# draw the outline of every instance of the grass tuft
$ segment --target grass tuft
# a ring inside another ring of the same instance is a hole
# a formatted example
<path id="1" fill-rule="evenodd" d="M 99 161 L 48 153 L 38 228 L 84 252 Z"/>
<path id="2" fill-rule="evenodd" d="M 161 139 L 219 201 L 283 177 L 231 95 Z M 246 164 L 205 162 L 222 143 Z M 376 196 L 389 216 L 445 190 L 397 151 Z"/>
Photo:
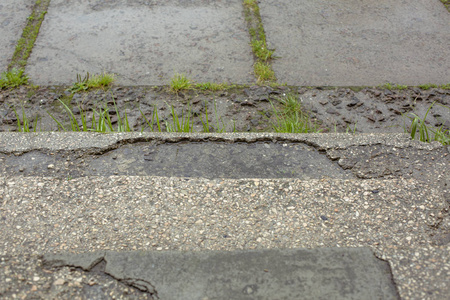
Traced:
<path id="1" fill-rule="evenodd" d="M 95 75 L 91 77 L 90 76 L 89 72 L 88 71 L 87 75 L 82 78 L 80 74 L 77 74 L 77 80 L 68 91 L 75 93 L 79 92 L 86 91 L 93 88 L 105 88 L 109 86 L 114 82 L 115 78 L 114 74 L 105 73 L 97 75 Z"/>
<path id="2" fill-rule="evenodd" d="M 446 84 L 444 84 L 439 87 L 446 90 L 450 90 L 450 83 Z"/>
<path id="3" fill-rule="evenodd" d="M 258 83 L 262 83 L 268 81 L 275 81 L 276 79 L 275 74 L 271 67 L 268 63 L 260 61 L 257 61 L 254 66 L 254 71 L 255 75 L 257 78 Z"/>
<path id="4" fill-rule="evenodd" d="M 294 95 L 285 95 L 287 96 L 278 99 L 281 106 L 281 110 L 276 109 L 272 102 L 273 114 L 275 118 L 275 122 L 272 122 L 272 126 L 275 132 L 282 133 L 317 133 L 322 131 L 319 125 L 312 121 L 310 117 L 303 109 L 300 103 Z"/>
<path id="5" fill-rule="evenodd" d="M 427 90 L 431 88 L 435 88 L 439 87 L 435 84 L 432 84 L 431 83 L 427 84 L 419 85 L 419 89 L 420 88 L 424 90 Z"/>
<path id="6" fill-rule="evenodd" d="M 28 84 L 28 76 L 24 74 L 24 70 L 23 69 L 19 69 L 13 68 L 12 70 L 5 72 L 2 73 L 0 79 L 0 89 L 9 88 L 16 88 L 22 85 L 24 85 Z"/>
<path id="7" fill-rule="evenodd" d="M 191 89 L 192 86 L 192 82 L 188 79 L 186 75 L 177 73 L 172 77 L 171 81 L 170 86 L 173 91 L 177 93 L 182 90 L 186 90 Z"/>
<path id="8" fill-rule="evenodd" d="M 437 141 L 445 145 L 450 145 L 450 132 L 448 129 L 444 129 L 443 125 L 437 128 L 430 126 L 426 125 L 426 119 L 433 106 L 437 103 L 435 100 L 430 106 L 422 119 L 416 113 L 411 113 L 405 116 L 412 122 L 409 127 L 404 126 L 405 133 L 409 133 L 412 139 L 417 139 L 422 142 L 426 142 L 429 143 L 433 141 Z M 446 108 L 450 110 L 450 106 Z M 439 104 L 444 107 L 446 106 Z"/>

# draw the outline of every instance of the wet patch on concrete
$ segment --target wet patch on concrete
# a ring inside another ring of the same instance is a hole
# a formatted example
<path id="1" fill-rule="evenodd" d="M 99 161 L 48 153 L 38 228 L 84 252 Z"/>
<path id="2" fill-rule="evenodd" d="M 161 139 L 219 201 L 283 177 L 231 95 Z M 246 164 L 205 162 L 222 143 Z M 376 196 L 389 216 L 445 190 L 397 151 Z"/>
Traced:
<path id="1" fill-rule="evenodd" d="M 204 1 L 188 2 L 179 0 L 167 1 L 133 1 L 117 0 L 99 3 L 95 1 L 85 1 L 69 2 L 62 0 L 53 0 L 50 5 L 49 12 L 41 28 L 39 36 L 27 67 L 27 71 L 35 84 L 43 85 L 60 84 L 70 84 L 75 81 L 77 74 L 110 72 L 118 75 L 118 83 L 124 85 L 157 85 L 168 84 L 175 73 L 184 73 L 197 82 L 218 82 L 249 83 L 255 81 L 252 72 L 253 57 L 249 45 L 249 38 L 243 14 L 241 1 Z"/>
<path id="2" fill-rule="evenodd" d="M 448 46 L 450 42 L 450 14 L 439 1 L 418 0 L 413 3 L 395 0 L 381 1 L 360 0 L 344 1 L 311 0 L 303 1 L 301 5 L 294 1 L 284 0 L 270 0 L 260 2 L 260 10 L 269 46 L 276 49 L 276 55 L 282 58 L 273 61 L 273 68 L 279 81 L 294 85 L 317 86 L 379 85 L 387 82 L 411 85 L 425 84 L 431 82 L 445 84 L 450 81 Z"/>
<path id="3" fill-rule="evenodd" d="M 99 154 L 91 153 L 87 155 L 83 151 L 51 152 L 31 151 L 18 156 L 4 154 L 0 156 L 5 174 L 12 176 L 16 175 L 31 176 L 63 176 L 69 178 L 74 178 L 82 176 L 100 176 L 121 175 L 162 176 L 215 178 L 298 178 L 306 180 L 326 177 L 333 178 L 355 178 L 350 172 L 344 170 L 313 147 L 300 143 L 271 143 L 265 142 L 243 143 L 201 142 L 155 143 L 135 143 L 121 146 L 115 149 L 103 150 Z"/>
<path id="4" fill-rule="evenodd" d="M 313 250 L 299 249 L 238 251 L 228 252 L 213 251 L 191 252 L 138 252 L 120 253 L 108 252 L 104 254 L 100 253 L 44 255 L 44 259 L 46 267 L 81 266 L 98 261 L 105 262 L 105 273 L 122 280 L 129 278 L 153 283 L 162 299 L 243 299 L 248 297 L 266 299 L 315 299 L 331 295 L 336 299 L 399 299 L 388 262 L 377 259 L 368 248 L 324 248 Z"/>

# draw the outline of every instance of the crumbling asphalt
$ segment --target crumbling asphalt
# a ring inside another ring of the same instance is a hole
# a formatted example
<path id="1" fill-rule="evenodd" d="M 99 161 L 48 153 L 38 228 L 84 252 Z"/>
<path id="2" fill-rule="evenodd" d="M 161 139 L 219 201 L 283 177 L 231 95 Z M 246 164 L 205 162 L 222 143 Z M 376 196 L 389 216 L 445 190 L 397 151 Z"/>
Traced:
<path id="1" fill-rule="evenodd" d="M 81 159 L 96 156 L 98 161 L 105 157 L 119 165 L 134 155 L 118 155 L 115 160 L 110 156 L 133 145 L 158 145 L 167 151 L 172 147 L 206 144 L 204 148 L 222 146 L 231 150 L 237 145 L 253 145 L 275 155 L 290 145 L 298 152 L 314 153 L 324 167 L 341 169 L 347 177 L 331 177 L 303 169 L 298 179 L 266 175 L 250 179 L 241 176 L 215 177 L 208 179 L 208 168 L 192 177 L 185 176 L 183 168 L 175 169 L 171 177 L 125 174 L 104 176 L 99 173 L 70 178 L 62 171 L 49 168 L 40 175 L 14 173 L 12 168 L 4 173 L 0 193 L 2 201 L 1 224 L 6 238 L 2 241 L 3 275 L 9 283 L 3 290 L 4 295 L 28 295 L 34 291 L 49 295 L 82 295 L 81 290 L 104 286 L 115 276 L 83 270 L 70 263 L 55 269 L 43 267 L 41 255 L 45 253 L 88 253 L 102 250 L 117 251 L 177 251 L 234 250 L 341 247 L 367 247 L 379 258 L 387 261 L 392 271 L 392 279 L 402 299 L 428 298 L 440 299 L 448 292 L 449 222 L 448 175 L 449 149 L 438 143 L 428 144 L 410 140 L 406 134 L 365 135 L 327 134 L 290 135 L 286 134 L 110 134 L 55 133 L 30 134 L 7 133 L 0 136 L 3 165 L 10 165 L 24 155 L 41 153 L 46 157 L 53 154 L 55 169 L 74 151 Z M 132 285 L 119 281 L 120 285 L 111 285 L 111 292 L 121 298 L 128 293 L 141 297 L 151 297 L 151 293 L 141 291 Z M 80 170 L 89 170 L 93 161 L 88 159 L 86 164 L 75 165 Z M 34 272 L 39 280 L 19 280 Z M 103 173 L 114 166 L 104 166 Z M 56 154 L 64 150 L 64 158 Z M 377 158 L 389 163 L 382 164 Z"/>

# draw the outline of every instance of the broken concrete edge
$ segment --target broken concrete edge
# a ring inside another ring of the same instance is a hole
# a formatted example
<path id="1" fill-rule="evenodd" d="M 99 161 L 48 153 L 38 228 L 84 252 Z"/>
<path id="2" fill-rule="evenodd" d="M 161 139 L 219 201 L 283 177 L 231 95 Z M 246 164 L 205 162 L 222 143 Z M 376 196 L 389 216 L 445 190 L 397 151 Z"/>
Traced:
<path id="1" fill-rule="evenodd" d="M 70 267 L 80 269 L 86 272 L 90 272 L 91 271 L 103 262 L 105 263 L 105 269 L 99 271 L 112 278 L 126 285 L 139 290 L 142 292 L 149 293 L 153 298 L 151 299 L 159 299 L 156 289 L 151 283 L 141 279 L 137 280 L 128 278 L 123 278 L 114 274 L 114 272 L 109 272 L 106 268 L 108 261 L 108 255 L 114 255 L 113 251 L 110 253 L 102 251 L 104 252 L 91 252 L 75 254 L 46 254 L 41 256 L 43 263 L 43 267 L 48 269 L 55 268 Z"/>
<path id="2" fill-rule="evenodd" d="M 432 151 L 444 147 L 440 142 L 426 143 L 412 140 L 408 134 L 398 133 L 378 134 L 380 133 L 362 134 L 330 133 L 304 134 L 266 133 L 112 133 L 108 134 L 80 132 L 53 132 L 31 133 L 0 133 L 0 153 L 20 155 L 24 153 L 36 150 L 43 151 L 83 151 L 89 154 L 101 154 L 111 150 L 116 149 L 122 145 L 144 142 L 169 143 L 192 142 L 214 142 L 237 143 L 272 142 L 303 143 L 313 147 L 320 151 L 325 151 L 329 149 L 344 149 L 354 146 L 386 145 L 401 148 L 411 148 Z"/>
<path id="3" fill-rule="evenodd" d="M 268 249 L 222 251 L 219 250 L 189 251 L 191 252 L 170 250 L 168 251 L 133 251 L 123 252 L 107 251 L 76 253 L 47 253 L 39 257 L 42 259 L 42 267 L 48 269 L 67 267 L 80 269 L 86 272 L 94 271 L 97 267 L 103 263 L 103 267 L 96 270 L 124 284 L 150 294 L 157 299 L 159 299 L 156 287 L 150 282 L 141 278 L 125 278 L 125 272 L 121 267 L 114 266 L 121 256 L 126 256 L 128 263 L 133 263 L 133 257 L 137 257 L 141 259 L 145 258 L 148 254 L 153 253 L 160 257 L 165 257 L 170 261 L 172 257 L 181 256 L 185 258 L 200 259 L 205 261 L 209 259 L 220 259 L 226 256 L 238 257 L 243 254 L 261 256 L 269 255 L 274 253 L 278 256 L 287 256 L 292 255 L 301 251 L 307 252 L 312 251 L 317 251 L 320 253 L 324 253 L 328 251 L 336 251 L 365 252 L 368 256 L 372 255 L 380 264 L 384 270 L 383 273 L 389 276 L 389 281 L 393 283 L 395 298 L 400 300 L 400 294 L 392 271 L 392 267 L 389 261 L 378 256 L 373 250 L 368 247 L 338 248 L 329 248 L 325 247 L 316 249 L 300 248 Z M 112 265 L 108 266 L 109 261 Z"/>

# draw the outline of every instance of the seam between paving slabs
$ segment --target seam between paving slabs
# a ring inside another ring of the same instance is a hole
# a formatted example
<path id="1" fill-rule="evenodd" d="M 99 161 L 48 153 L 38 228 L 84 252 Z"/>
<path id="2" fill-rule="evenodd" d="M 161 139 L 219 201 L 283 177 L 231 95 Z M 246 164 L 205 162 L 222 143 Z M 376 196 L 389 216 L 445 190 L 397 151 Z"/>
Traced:
<path id="1" fill-rule="evenodd" d="M 8 66 L 8 71 L 10 71 L 14 68 L 18 68 L 22 69 L 25 68 L 28 59 L 31 53 L 38 35 L 40 28 L 48 9 L 51 0 L 37 0 L 33 8 L 31 15 L 27 19 L 27 23 L 24 29 L 20 38 L 17 43 L 14 53 Z"/>
<path id="2" fill-rule="evenodd" d="M 271 60 L 275 58 L 273 55 L 276 50 L 267 48 L 266 36 L 257 0 L 243 0 L 244 14 L 251 40 L 251 47 L 256 60 L 254 64 L 254 74 L 258 84 L 269 84 L 276 85 L 277 79 L 271 65 Z"/>

